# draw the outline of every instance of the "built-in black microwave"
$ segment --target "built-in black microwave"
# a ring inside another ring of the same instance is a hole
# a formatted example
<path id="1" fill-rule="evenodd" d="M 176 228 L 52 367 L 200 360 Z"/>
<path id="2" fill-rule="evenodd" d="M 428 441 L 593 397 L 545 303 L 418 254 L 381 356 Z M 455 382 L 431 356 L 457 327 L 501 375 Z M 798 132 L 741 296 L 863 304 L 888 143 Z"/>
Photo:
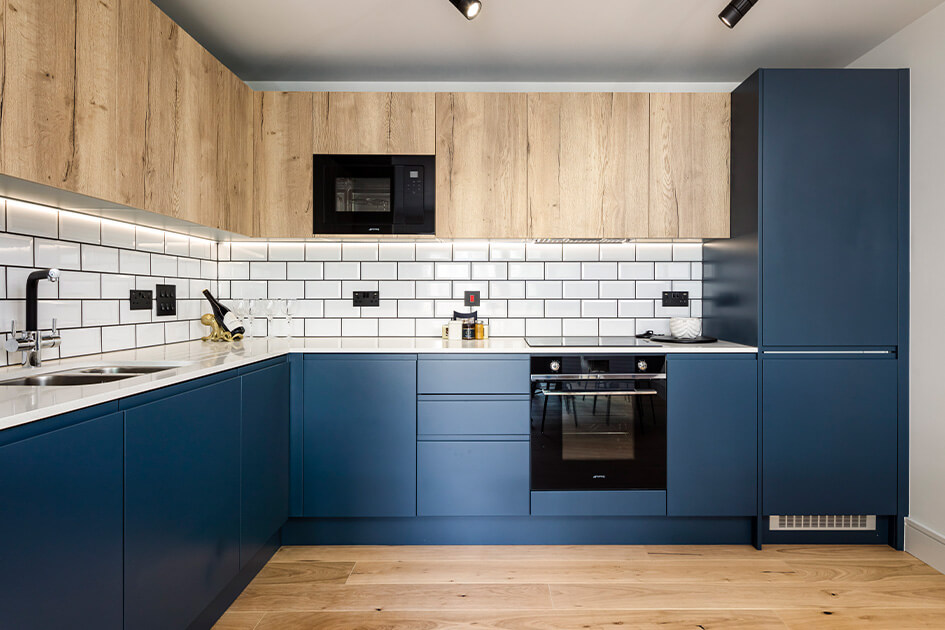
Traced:
<path id="1" fill-rule="evenodd" d="M 314 234 L 433 234 L 435 230 L 435 156 L 379 155 L 337 155 L 315 154 L 314 159 Z"/>

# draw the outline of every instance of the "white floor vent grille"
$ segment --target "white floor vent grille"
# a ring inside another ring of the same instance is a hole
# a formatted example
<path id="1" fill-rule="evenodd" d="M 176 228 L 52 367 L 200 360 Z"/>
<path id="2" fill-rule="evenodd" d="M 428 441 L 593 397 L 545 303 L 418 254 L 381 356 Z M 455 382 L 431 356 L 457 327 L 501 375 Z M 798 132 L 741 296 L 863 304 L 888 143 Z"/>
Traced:
<path id="1" fill-rule="evenodd" d="M 872 515 L 771 515 L 769 530 L 812 531 L 835 531 L 876 530 L 876 516 Z"/>

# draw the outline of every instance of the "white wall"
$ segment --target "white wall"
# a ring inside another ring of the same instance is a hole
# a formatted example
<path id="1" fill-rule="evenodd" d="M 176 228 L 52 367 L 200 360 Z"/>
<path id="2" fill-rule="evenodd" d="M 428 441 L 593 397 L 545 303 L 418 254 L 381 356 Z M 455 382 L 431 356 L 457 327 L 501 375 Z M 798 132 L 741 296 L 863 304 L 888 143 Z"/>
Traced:
<path id="1" fill-rule="evenodd" d="M 945 336 L 942 331 L 941 314 L 945 308 L 945 292 L 942 288 L 945 265 L 941 252 L 945 228 L 945 92 L 945 4 L 910 25 L 853 63 L 851 67 L 911 68 L 911 214 L 912 218 L 911 275 L 912 281 L 910 367 L 911 434 L 910 439 L 910 520 L 913 527 L 907 528 L 906 548 L 939 569 L 945 571 L 945 416 L 945 388 L 942 383 L 942 358 L 945 354 Z"/>

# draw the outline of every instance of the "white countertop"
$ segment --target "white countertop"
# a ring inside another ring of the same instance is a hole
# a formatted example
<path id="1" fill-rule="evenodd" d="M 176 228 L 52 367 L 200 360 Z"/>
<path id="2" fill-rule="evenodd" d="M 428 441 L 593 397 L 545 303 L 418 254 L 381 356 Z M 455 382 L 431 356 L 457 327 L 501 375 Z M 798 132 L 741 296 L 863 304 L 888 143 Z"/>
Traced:
<path id="1" fill-rule="evenodd" d="M 0 430 L 111 401 L 291 353 L 456 353 L 586 354 L 755 353 L 757 348 L 722 341 L 700 346 L 649 343 L 631 347 L 530 347 L 522 338 L 498 338 L 480 341 L 450 341 L 433 338 L 324 338 L 252 339 L 234 343 L 188 342 L 45 362 L 42 368 L 0 367 L 0 380 L 103 365 L 137 363 L 168 364 L 172 369 L 107 383 L 78 386 L 0 386 Z"/>

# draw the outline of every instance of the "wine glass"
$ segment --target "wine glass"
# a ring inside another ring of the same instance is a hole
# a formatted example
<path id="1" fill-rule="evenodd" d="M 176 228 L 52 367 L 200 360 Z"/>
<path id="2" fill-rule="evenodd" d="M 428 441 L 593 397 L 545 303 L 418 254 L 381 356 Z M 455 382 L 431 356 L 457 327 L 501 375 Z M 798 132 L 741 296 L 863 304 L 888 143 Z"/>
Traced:
<path id="1" fill-rule="evenodd" d="M 233 309 L 234 313 L 240 322 L 240 324 L 244 329 L 244 336 L 249 336 L 248 331 L 248 327 L 246 319 L 248 313 L 247 308 L 247 303 L 245 299 L 239 299 L 235 304 Z"/>
<path id="2" fill-rule="evenodd" d="M 254 299 L 250 299 L 248 303 L 248 319 L 247 336 L 253 337 L 255 333 L 255 322 L 256 318 L 260 313 L 258 301 Z"/>
<path id="3" fill-rule="evenodd" d="M 264 306 L 264 310 L 267 322 L 267 332 L 266 334 L 267 338 L 273 336 L 273 320 L 276 314 L 276 305 L 274 300 L 267 300 Z"/>
<path id="4" fill-rule="evenodd" d="M 292 337 L 292 324 L 294 315 L 297 313 L 297 301 L 293 299 L 288 299 L 284 301 L 284 310 L 286 319 L 287 333 L 287 337 Z"/>

